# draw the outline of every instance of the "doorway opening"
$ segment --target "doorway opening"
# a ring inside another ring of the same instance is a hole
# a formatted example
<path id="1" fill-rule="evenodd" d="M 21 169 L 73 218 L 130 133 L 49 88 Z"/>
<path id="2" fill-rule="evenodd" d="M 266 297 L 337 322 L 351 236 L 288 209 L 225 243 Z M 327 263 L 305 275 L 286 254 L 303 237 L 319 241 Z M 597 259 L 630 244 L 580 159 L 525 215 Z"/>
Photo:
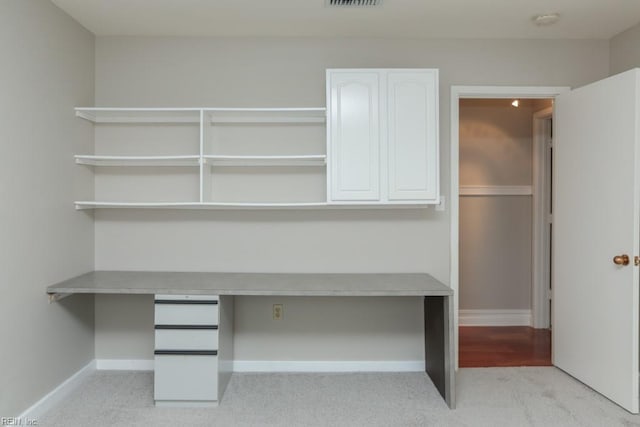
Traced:
<path id="1" fill-rule="evenodd" d="M 551 162 L 552 136 L 552 99 L 474 99 L 459 99 L 459 258 L 460 262 L 459 307 L 459 355 L 461 367 L 520 366 L 551 366 L 551 346 L 548 291 L 546 300 L 540 302 L 539 313 L 534 323 L 534 270 L 542 290 L 550 290 L 550 247 L 552 236 L 546 229 L 550 227 Z M 534 266 L 533 252 L 538 245 L 541 249 Z M 539 207 L 534 205 L 534 187 L 541 202 Z M 534 244 L 537 231 L 540 240 Z M 534 177 L 540 181 L 534 186 Z M 546 228 L 542 234 L 538 228 Z"/>
<path id="2" fill-rule="evenodd" d="M 452 94 L 452 284 L 458 297 L 459 366 L 538 366 L 551 364 L 550 311 L 552 215 L 551 208 L 551 189 L 553 98 L 568 89 L 558 88 L 453 87 Z"/>

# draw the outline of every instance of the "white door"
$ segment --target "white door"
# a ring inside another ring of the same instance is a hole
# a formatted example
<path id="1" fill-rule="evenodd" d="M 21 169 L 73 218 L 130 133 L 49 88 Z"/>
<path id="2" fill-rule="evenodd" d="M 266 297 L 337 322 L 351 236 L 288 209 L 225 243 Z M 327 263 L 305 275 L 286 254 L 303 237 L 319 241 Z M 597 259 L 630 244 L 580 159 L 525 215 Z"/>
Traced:
<path id="1" fill-rule="evenodd" d="M 437 70 L 403 71 L 389 71 L 387 75 L 387 107 L 386 111 L 388 159 L 388 199 L 393 201 L 428 200 L 437 200 L 438 196 L 438 105 Z"/>
<path id="2" fill-rule="evenodd" d="M 339 71 L 327 70 L 328 104 L 328 132 L 329 136 L 328 153 L 330 183 L 328 201 L 380 201 L 380 124 L 379 73 L 375 71 Z"/>
<path id="3" fill-rule="evenodd" d="M 559 96 L 555 103 L 554 171 L 553 324 L 553 364 L 631 412 L 638 413 L 639 335 L 639 267 L 634 266 L 634 256 L 639 256 L 639 188 L 639 140 L 640 112 L 638 108 L 640 70 L 631 70 Z M 624 255 L 629 257 L 629 265 L 615 265 L 613 257 Z"/>

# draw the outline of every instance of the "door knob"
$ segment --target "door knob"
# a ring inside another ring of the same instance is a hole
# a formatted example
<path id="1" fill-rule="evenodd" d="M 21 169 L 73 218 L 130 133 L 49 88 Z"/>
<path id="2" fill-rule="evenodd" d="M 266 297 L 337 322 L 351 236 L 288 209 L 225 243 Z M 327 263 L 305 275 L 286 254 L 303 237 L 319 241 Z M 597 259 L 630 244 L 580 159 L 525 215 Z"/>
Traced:
<path id="1" fill-rule="evenodd" d="M 613 257 L 613 263 L 617 265 L 621 265 L 625 266 L 629 264 L 629 256 L 625 254 L 621 255 L 618 255 Z"/>

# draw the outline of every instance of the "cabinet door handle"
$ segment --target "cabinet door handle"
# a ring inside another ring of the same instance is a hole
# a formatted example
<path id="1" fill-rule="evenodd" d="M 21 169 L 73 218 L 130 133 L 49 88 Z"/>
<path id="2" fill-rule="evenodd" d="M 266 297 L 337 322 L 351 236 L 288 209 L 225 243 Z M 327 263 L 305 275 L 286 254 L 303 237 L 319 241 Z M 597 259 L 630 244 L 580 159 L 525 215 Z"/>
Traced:
<path id="1" fill-rule="evenodd" d="M 219 301 L 215 300 L 154 300 L 155 304 L 161 304 L 182 305 L 217 305 Z"/>
<path id="2" fill-rule="evenodd" d="M 217 350 L 155 350 L 154 353 L 156 355 L 196 355 L 209 356 L 213 356 L 217 355 Z"/>
<path id="3" fill-rule="evenodd" d="M 160 324 L 154 326 L 155 330 L 217 330 L 219 326 L 215 325 L 184 325 Z"/>

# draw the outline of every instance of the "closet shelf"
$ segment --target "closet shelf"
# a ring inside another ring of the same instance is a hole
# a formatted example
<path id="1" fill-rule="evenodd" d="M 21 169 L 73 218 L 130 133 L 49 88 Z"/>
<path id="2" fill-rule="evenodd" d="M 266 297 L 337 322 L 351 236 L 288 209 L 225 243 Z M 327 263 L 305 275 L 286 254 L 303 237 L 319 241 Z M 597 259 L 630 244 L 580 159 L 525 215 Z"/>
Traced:
<path id="1" fill-rule="evenodd" d="M 532 186 L 527 185 L 523 186 L 493 185 L 461 185 L 459 191 L 459 196 L 529 196 L 533 195 L 533 191 Z"/>
<path id="2" fill-rule="evenodd" d="M 77 164 L 96 166 L 199 166 L 200 162 L 200 155 L 160 156 L 115 156 L 93 155 L 76 155 L 75 160 Z"/>
<path id="3" fill-rule="evenodd" d="M 213 166 L 322 166 L 326 165 L 326 155 L 272 155 L 258 156 L 236 155 L 204 155 L 204 163 Z"/>

